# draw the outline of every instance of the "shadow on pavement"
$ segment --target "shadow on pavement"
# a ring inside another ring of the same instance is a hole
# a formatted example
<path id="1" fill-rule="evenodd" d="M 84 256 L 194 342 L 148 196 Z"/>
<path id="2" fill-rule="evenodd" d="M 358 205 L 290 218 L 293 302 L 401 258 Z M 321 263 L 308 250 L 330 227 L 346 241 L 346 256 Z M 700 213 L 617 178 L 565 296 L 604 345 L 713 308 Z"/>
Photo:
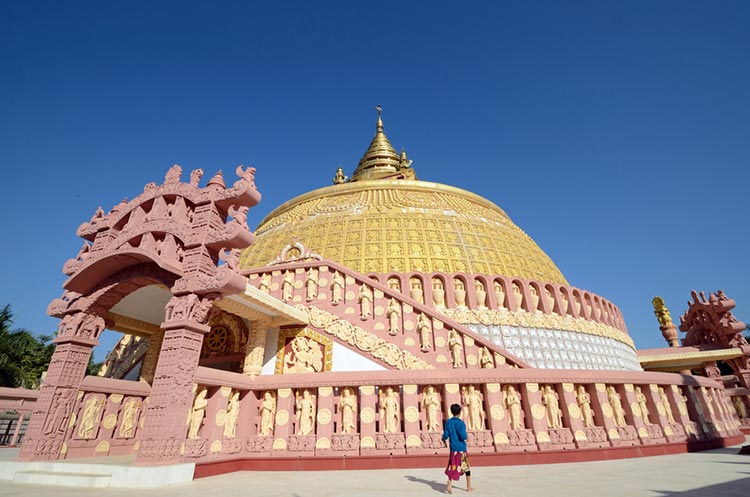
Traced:
<path id="1" fill-rule="evenodd" d="M 715 497 L 747 497 L 750 486 L 750 477 L 740 479 L 709 486 L 701 487 L 685 491 L 658 490 L 654 489 L 655 494 L 659 496 L 699 497 L 704 497 L 708 496 Z"/>
<path id="2" fill-rule="evenodd" d="M 445 491 L 446 487 L 446 483 L 423 479 L 410 475 L 406 475 L 405 478 L 411 482 L 424 484 L 430 487 L 434 490 L 439 491 Z"/>

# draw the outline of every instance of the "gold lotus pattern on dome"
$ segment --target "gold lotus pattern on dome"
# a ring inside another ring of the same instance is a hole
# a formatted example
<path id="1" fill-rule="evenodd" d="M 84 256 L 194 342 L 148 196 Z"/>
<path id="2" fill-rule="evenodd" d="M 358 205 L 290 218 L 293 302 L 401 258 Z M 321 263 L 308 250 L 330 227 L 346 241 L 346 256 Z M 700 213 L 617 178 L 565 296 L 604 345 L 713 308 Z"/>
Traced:
<path id="1" fill-rule="evenodd" d="M 266 266 L 293 237 L 310 250 L 362 273 L 380 273 L 417 271 L 454 273 L 461 272 L 509 276 L 563 284 L 568 284 L 561 272 L 532 239 L 512 222 L 502 209 L 486 199 L 461 189 L 431 182 L 404 180 L 371 180 L 346 183 L 316 190 L 289 201 L 270 213 L 257 229 L 255 243 L 243 252 L 240 265 L 245 269 Z"/>

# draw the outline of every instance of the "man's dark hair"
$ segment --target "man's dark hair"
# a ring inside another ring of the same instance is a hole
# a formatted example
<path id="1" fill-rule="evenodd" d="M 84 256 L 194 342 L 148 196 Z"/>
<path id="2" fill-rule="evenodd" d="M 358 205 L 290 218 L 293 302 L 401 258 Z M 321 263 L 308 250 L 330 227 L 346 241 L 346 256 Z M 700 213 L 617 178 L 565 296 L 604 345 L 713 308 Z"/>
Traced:
<path id="1" fill-rule="evenodd" d="M 460 414 L 461 412 L 461 406 L 458 404 L 452 404 L 450 407 L 451 414 L 454 416 L 456 416 Z"/>

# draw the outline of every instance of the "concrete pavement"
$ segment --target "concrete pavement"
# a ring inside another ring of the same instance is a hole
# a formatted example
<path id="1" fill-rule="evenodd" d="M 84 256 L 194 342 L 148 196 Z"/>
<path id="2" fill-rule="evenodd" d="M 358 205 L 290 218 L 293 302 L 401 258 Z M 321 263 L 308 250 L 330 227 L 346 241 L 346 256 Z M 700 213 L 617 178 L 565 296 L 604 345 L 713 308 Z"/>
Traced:
<path id="1" fill-rule="evenodd" d="M 665 497 L 669 496 L 692 497 L 745 497 L 750 494 L 750 455 L 737 455 L 740 446 L 696 453 L 607 461 L 520 466 L 474 467 L 472 480 L 476 496 L 527 497 Z M 293 472 L 240 472 L 196 480 L 190 483 L 155 489 L 142 490 L 105 488 L 97 489 L 21 484 L 6 481 L 0 482 L 0 497 L 90 497 L 148 496 L 171 497 L 243 496 L 284 497 L 373 497 L 377 496 L 400 497 L 434 496 L 445 491 L 445 478 L 441 468 L 415 469 L 352 471 Z M 454 495 L 467 495 L 463 479 L 454 486 Z"/>

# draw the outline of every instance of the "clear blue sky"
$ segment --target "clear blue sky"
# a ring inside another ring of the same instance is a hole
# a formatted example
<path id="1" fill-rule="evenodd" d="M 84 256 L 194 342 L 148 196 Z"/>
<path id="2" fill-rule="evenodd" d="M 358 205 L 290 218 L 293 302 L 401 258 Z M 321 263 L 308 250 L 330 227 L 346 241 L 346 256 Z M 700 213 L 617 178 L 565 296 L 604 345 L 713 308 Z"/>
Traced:
<path id="1" fill-rule="evenodd" d="M 664 297 L 675 318 L 683 312 L 691 289 L 714 291 L 719 288 L 738 301 L 736 316 L 750 322 L 749 218 L 750 212 L 750 1 L 541 2 L 181 2 L 4 2 L 0 10 L 0 164 L 4 186 L 0 200 L 2 225 L 0 304 L 10 303 L 17 316 L 16 325 L 41 333 L 53 333 L 57 322 L 44 314 L 49 301 L 61 294 L 62 264 L 81 247 L 74 230 L 101 205 L 107 210 L 126 196 L 132 199 L 148 181 L 161 181 L 172 162 L 189 169 L 233 171 L 238 163 L 255 165 L 263 200 L 249 215 L 252 228 L 274 207 L 293 196 L 329 184 L 339 162 L 350 175 L 374 134 L 374 104 L 383 104 L 386 132 L 397 149 L 405 147 L 420 178 L 465 188 L 496 202 L 552 257 L 572 285 L 598 293 L 618 304 L 639 349 L 664 346 L 649 302 L 655 294 Z"/>

